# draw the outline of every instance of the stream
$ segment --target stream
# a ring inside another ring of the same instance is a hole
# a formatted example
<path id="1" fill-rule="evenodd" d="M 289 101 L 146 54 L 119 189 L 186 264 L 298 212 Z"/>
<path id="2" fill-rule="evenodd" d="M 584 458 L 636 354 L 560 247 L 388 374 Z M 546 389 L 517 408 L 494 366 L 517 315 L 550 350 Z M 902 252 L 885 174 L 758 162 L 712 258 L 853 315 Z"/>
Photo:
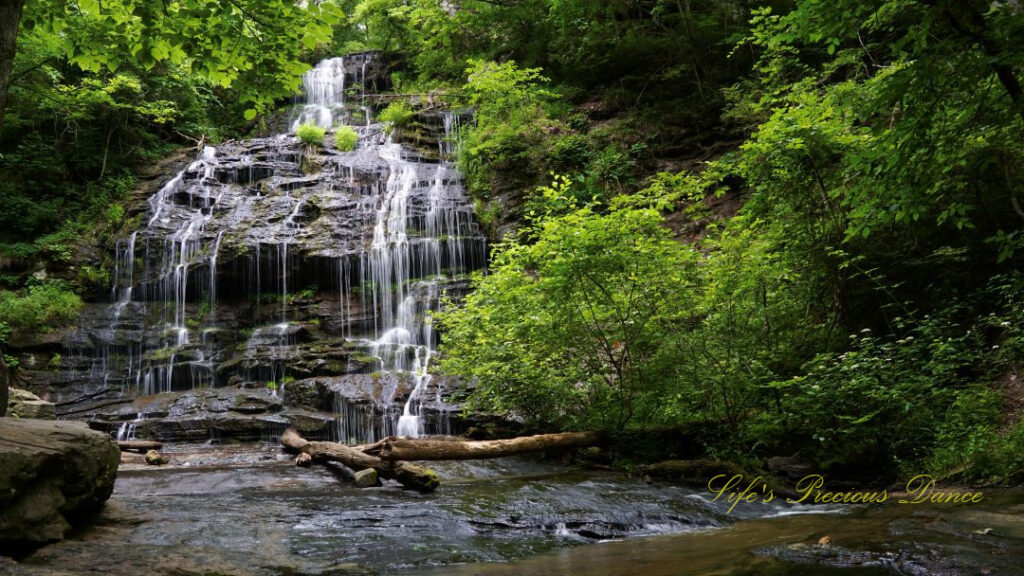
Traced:
<path id="1" fill-rule="evenodd" d="M 747 503 L 731 511 L 702 491 L 668 484 L 647 484 L 617 472 L 575 470 L 558 463 L 524 457 L 472 462 L 434 463 L 443 481 L 437 493 L 423 495 L 392 484 L 362 490 L 338 481 L 346 472 L 329 466 L 297 468 L 277 446 L 264 444 L 237 447 L 182 445 L 165 450 L 173 464 L 162 468 L 122 464 L 113 497 L 88 527 L 1 568 L 3 574 L 266 574 L 579 575 L 837 575 L 1024 574 L 1024 492 L 998 493 L 980 504 L 956 506 L 819 506 Z M 829 546 L 816 545 L 824 535 L 832 540 Z"/>

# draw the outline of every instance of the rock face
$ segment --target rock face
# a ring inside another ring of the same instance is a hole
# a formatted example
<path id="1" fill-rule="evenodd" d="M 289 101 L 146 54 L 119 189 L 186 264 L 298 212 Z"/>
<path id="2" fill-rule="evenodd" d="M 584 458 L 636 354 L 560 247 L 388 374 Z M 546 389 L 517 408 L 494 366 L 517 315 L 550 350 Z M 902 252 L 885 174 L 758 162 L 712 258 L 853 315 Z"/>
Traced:
<path id="1" fill-rule="evenodd" d="M 28 391 L 13 388 L 9 390 L 9 396 L 7 410 L 7 415 L 12 417 L 23 418 L 52 420 L 56 420 L 56 412 L 54 403 L 45 401 Z"/>
<path id="2" fill-rule="evenodd" d="M 99 508 L 112 494 L 119 461 L 119 450 L 109 436 L 88 429 L 83 423 L 0 418 L 0 543 L 11 544 L 19 542 L 42 543 L 61 539 L 75 521 Z"/>
<path id="3" fill-rule="evenodd" d="M 62 417 L 91 418 L 97 428 L 112 431 L 133 424 L 140 437 L 205 440 L 224 433 L 237 437 L 269 431 L 303 419 L 307 432 L 324 420 L 289 404 L 289 390 L 296 382 L 347 379 L 331 398 L 350 398 L 340 388 L 361 388 L 357 400 L 333 401 L 311 410 L 333 412 L 346 421 L 337 427 L 345 440 L 360 442 L 401 431 L 409 434 L 432 433 L 430 407 L 444 390 L 428 371 L 436 340 L 430 313 L 467 292 L 470 274 L 486 265 L 486 243 L 458 171 L 451 161 L 451 138 L 460 114 L 440 111 L 422 112 L 402 134 L 389 134 L 372 117 L 379 104 L 372 93 L 388 86 L 387 69 L 379 53 L 363 53 L 323 61 L 304 77 L 304 104 L 296 106 L 279 135 L 205 147 L 189 161 L 146 183 L 150 194 L 127 210 L 126 224 L 109 250 L 112 286 L 94 298 L 70 333 L 20 344 L 24 367 L 60 366 L 50 379 L 33 373 L 32 390 L 56 392 Z M 296 127 L 313 122 L 328 130 L 322 146 L 307 146 L 294 135 Z M 354 150 L 344 152 L 335 146 L 335 126 L 348 124 L 360 137 Z M 277 405 L 235 403 L 253 391 L 271 391 Z M 153 409 L 138 406 L 138 399 L 177 394 L 174 405 Z"/>
<path id="4" fill-rule="evenodd" d="M 395 433 L 394 426 L 414 386 L 411 376 L 378 373 L 304 379 L 282 385 L 282 389 L 226 387 L 141 396 L 117 405 L 100 406 L 94 411 L 87 410 L 80 415 L 88 416 L 90 426 L 122 440 L 149 439 L 165 442 L 226 441 L 275 441 L 287 427 L 295 428 L 306 438 L 338 441 L 365 442 Z M 459 406 L 443 402 L 441 396 L 449 381 L 443 378 L 437 378 L 430 391 L 430 397 L 422 398 L 421 407 L 427 428 L 441 434 L 459 434 L 467 424 L 456 417 Z"/>

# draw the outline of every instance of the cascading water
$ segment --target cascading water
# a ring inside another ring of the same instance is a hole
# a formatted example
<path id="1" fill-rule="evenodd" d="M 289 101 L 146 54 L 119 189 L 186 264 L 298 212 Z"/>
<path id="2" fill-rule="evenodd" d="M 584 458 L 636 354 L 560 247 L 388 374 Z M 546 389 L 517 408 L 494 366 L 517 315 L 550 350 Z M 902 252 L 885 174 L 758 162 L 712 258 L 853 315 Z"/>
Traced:
<path id="1" fill-rule="evenodd" d="M 430 316 L 444 296 L 457 297 L 468 287 L 467 274 L 486 263 L 486 246 L 457 171 L 450 162 L 458 116 L 448 112 L 430 117 L 437 143 L 430 149 L 411 148 L 372 120 L 370 89 L 385 84 L 379 54 L 367 53 L 322 61 L 304 77 L 304 100 L 288 124 L 292 131 L 310 121 L 330 130 L 313 172 L 303 171 L 301 146 L 291 133 L 206 148 L 154 193 L 138 220 L 142 225 L 116 244 L 111 304 L 103 316 L 82 330 L 68 354 L 93 357 L 89 381 L 136 395 L 216 386 L 267 387 L 283 398 L 286 382 L 321 377 L 361 392 L 335 395 L 337 440 L 370 441 L 392 433 L 414 436 L 438 431 L 441 425 L 424 420 L 425 405 L 440 405 L 441 384 L 428 373 L 436 340 Z M 345 123 L 360 134 L 357 148 L 349 153 L 333 149 L 332 129 Z"/>

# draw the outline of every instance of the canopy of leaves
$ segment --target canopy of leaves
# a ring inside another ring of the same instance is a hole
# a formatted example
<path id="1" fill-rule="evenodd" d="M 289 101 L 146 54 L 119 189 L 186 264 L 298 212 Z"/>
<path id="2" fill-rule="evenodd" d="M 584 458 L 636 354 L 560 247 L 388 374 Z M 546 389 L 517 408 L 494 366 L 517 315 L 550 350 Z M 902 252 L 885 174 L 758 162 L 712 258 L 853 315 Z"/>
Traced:
<path id="1" fill-rule="evenodd" d="M 41 0 L 29 4 L 23 17 L 22 28 L 51 32 L 63 41 L 65 50 L 72 62 L 89 71 L 107 70 L 114 72 L 125 67 L 139 67 L 148 70 L 167 65 L 183 66 L 223 88 L 234 87 L 243 103 L 249 103 L 255 111 L 295 92 L 308 65 L 299 60 L 300 47 L 311 49 L 330 40 L 333 26 L 342 15 L 334 2 L 295 2 L 291 0 L 240 0 L 228 2 L 213 0 L 169 0 L 165 2 L 151 2 L 144 0 L 89 0 L 70 2 L 63 0 Z"/>

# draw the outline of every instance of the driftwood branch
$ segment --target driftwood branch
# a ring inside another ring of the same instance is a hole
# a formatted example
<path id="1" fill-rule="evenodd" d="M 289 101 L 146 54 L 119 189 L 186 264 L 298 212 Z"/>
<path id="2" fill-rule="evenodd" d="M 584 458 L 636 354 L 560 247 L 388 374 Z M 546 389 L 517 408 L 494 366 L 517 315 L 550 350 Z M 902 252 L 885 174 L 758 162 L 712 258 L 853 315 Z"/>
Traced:
<path id="1" fill-rule="evenodd" d="M 379 454 L 382 461 L 425 460 L 459 460 L 495 458 L 525 453 L 588 446 L 599 444 L 603 436 L 597 432 L 569 432 L 564 433 L 529 436 L 502 440 L 476 441 L 457 441 L 422 438 L 418 439 L 390 437 L 383 441 Z"/>
<path id="2" fill-rule="evenodd" d="M 162 443 L 157 441 L 133 440 L 127 440 L 123 441 L 118 441 L 117 444 L 121 451 L 134 451 L 145 452 L 149 450 L 158 450 L 162 448 Z"/>
<path id="3" fill-rule="evenodd" d="M 315 461 L 333 461 L 338 462 L 353 470 L 358 471 L 371 468 L 376 470 L 380 477 L 394 479 L 406 487 L 423 492 L 432 492 L 440 485 L 436 473 L 427 468 L 403 462 L 386 461 L 346 445 L 332 442 L 313 442 L 303 439 L 295 429 L 287 429 L 281 438 L 282 445 L 290 449 L 308 455 Z"/>

